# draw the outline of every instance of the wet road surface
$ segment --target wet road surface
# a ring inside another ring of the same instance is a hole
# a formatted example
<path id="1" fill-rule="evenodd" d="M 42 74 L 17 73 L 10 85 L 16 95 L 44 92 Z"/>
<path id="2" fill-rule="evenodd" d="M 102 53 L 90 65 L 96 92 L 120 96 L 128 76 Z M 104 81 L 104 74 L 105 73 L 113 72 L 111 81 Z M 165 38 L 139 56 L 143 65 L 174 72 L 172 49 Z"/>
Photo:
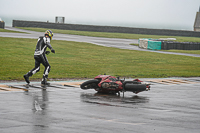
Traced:
<path id="1" fill-rule="evenodd" d="M 200 129 L 200 83 L 200 78 L 177 78 L 173 79 L 141 79 L 152 83 L 150 91 L 140 93 L 136 95 L 136 94 L 129 92 L 125 92 L 125 96 L 112 95 L 100 94 L 97 93 L 93 90 L 81 90 L 76 83 L 76 85 L 60 82 L 52 82 L 52 87 L 49 87 L 45 90 L 37 88 L 38 83 L 33 83 L 34 87 L 30 87 L 28 92 L 19 88 L 25 83 L 4 83 L 0 85 L 0 90 L 5 90 L 0 92 L 0 133 L 8 133 L 12 132 L 19 133 L 64 133 L 68 132 L 89 133 L 96 133 L 100 132 L 109 133 L 113 132 L 126 133 L 134 132 L 141 133 L 156 133 L 165 132 L 186 133 L 190 132 L 195 133 L 199 133 Z M 17 91 L 9 90 L 5 91 L 7 85 L 12 86 L 17 86 L 18 88 L 13 88 Z"/>
<path id="2" fill-rule="evenodd" d="M 102 46 L 119 48 L 121 49 L 125 49 L 142 51 L 155 52 L 165 54 L 171 54 L 189 56 L 196 57 L 200 57 L 200 55 L 196 54 L 177 53 L 171 52 L 158 51 L 145 49 L 142 49 L 137 46 L 130 45 L 131 43 L 136 44 L 138 44 L 138 39 L 125 39 L 111 38 L 95 37 L 83 36 L 77 35 L 61 34 L 55 33 L 53 39 L 54 40 L 63 40 L 68 41 L 85 42 L 90 43 Z M 38 32 L 19 29 L 12 27 L 7 27 L 4 29 L 16 31 L 24 32 L 26 33 L 16 33 L 0 32 L 0 37 L 6 37 L 23 38 L 29 38 L 36 39 L 40 36 L 44 36 L 44 32 Z"/>

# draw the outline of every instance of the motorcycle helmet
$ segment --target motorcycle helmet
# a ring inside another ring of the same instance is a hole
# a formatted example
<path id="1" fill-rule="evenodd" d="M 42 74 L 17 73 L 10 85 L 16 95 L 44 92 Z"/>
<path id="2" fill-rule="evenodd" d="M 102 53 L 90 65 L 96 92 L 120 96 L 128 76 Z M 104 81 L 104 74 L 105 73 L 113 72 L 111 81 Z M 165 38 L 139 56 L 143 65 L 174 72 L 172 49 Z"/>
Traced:
<path id="1" fill-rule="evenodd" d="M 49 36 L 50 38 L 51 40 L 53 36 L 53 32 L 51 30 L 47 30 L 45 33 L 45 35 Z"/>

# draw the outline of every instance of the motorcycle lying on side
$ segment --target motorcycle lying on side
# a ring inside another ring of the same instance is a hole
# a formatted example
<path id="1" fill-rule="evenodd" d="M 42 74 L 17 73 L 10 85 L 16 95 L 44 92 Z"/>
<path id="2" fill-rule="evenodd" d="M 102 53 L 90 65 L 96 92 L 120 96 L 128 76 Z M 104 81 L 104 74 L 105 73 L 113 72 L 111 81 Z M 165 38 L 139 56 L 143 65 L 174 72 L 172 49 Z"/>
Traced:
<path id="1" fill-rule="evenodd" d="M 99 75 L 94 78 L 94 79 L 83 82 L 80 86 L 80 88 L 84 90 L 89 89 L 95 89 L 97 92 L 104 93 L 116 94 L 116 93 L 120 94 L 120 92 L 123 92 L 124 95 L 124 92 L 128 91 L 132 92 L 136 94 L 143 91 L 149 91 L 150 89 L 150 84 L 148 83 L 146 83 L 138 79 L 134 79 L 133 81 L 125 81 L 125 78 L 124 80 L 120 80 L 118 76 L 116 79 L 116 77 L 108 75 Z"/>

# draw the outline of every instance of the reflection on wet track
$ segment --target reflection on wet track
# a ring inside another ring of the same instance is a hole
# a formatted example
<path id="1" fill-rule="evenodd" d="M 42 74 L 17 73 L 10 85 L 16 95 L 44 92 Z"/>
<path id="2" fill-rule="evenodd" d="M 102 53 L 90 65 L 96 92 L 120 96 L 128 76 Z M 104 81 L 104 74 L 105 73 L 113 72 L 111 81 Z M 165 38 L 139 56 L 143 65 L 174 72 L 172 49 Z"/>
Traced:
<path id="1" fill-rule="evenodd" d="M 88 103 L 103 105 L 108 106 L 124 107 L 129 108 L 134 108 L 136 107 L 132 105 L 138 105 L 140 104 L 149 102 L 149 98 L 147 97 L 142 96 L 134 95 L 131 97 L 122 97 L 118 95 L 101 94 L 99 93 L 92 94 L 88 93 L 82 93 L 81 96 L 80 95 L 82 101 Z"/>

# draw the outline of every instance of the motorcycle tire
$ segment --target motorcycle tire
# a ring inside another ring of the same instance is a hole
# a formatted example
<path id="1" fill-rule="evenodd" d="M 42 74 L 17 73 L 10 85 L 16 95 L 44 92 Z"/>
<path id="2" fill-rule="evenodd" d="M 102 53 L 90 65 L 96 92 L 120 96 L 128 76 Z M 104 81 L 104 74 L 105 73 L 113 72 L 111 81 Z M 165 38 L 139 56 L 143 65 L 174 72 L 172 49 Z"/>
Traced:
<path id="1" fill-rule="evenodd" d="M 129 91 L 136 92 L 145 91 L 146 89 L 146 85 L 144 84 L 135 84 L 127 83 L 126 85 L 125 83 L 124 89 L 125 91 Z"/>
<path id="2" fill-rule="evenodd" d="M 89 80 L 81 84 L 80 87 L 82 89 L 94 89 L 98 88 L 98 83 L 101 82 L 97 79 L 92 79 L 94 80 Z"/>

